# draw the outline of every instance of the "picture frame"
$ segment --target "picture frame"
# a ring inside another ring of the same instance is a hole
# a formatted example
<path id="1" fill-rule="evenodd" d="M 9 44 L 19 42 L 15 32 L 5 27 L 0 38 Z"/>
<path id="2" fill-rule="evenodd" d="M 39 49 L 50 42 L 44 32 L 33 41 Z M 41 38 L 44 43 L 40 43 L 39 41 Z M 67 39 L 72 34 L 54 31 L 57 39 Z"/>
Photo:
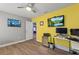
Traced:
<path id="1" fill-rule="evenodd" d="M 43 26 L 44 25 L 44 21 L 40 21 L 40 26 Z"/>

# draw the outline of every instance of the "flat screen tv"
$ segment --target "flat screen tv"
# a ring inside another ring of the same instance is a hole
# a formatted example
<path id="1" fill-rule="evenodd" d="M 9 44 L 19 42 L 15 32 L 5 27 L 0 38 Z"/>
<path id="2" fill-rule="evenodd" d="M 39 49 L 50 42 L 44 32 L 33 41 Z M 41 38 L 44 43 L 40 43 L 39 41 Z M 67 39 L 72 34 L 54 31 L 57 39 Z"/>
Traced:
<path id="1" fill-rule="evenodd" d="M 56 33 L 63 34 L 67 34 L 67 28 L 56 28 Z"/>
<path id="2" fill-rule="evenodd" d="M 79 36 L 79 29 L 70 29 L 70 31 L 71 35 L 78 36 Z"/>
<path id="3" fill-rule="evenodd" d="M 8 26 L 11 27 L 21 27 L 21 21 L 16 19 L 8 19 Z"/>
<path id="4" fill-rule="evenodd" d="M 53 27 L 64 26 L 64 15 L 60 15 L 62 16 L 56 16 L 52 18 L 49 18 L 48 21 L 48 27 Z"/>

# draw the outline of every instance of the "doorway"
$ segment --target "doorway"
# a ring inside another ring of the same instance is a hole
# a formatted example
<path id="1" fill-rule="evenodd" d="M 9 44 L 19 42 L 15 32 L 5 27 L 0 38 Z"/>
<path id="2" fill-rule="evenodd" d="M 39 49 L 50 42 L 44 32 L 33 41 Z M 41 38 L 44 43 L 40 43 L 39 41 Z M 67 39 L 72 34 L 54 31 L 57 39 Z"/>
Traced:
<path id="1" fill-rule="evenodd" d="M 36 39 L 36 35 L 37 31 L 36 32 L 37 29 L 35 21 L 33 24 L 33 39 L 37 40 Z"/>

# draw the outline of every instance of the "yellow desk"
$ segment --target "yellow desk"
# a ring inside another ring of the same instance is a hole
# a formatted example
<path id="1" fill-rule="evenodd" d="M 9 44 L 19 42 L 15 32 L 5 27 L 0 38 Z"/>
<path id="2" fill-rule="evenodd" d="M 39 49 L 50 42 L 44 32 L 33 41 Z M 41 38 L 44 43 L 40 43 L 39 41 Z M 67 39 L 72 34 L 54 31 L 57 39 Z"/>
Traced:
<path id="1" fill-rule="evenodd" d="M 66 38 L 54 37 L 54 43 L 56 48 L 56 45 L 63 47 L 64 47 L 64 51 L 66 47 L 70 53 L 71 46 L 70 41 L 67 39 Z M 60 49 L 61 49 L 61 48 L 60 47 Z"/>
<path id="2" fill-rule="evenodd" d="M 55 37 L 54 40 L 55 40 L 55 44 L 58 45 L 59 45 L 69 48 L 69 40 L 66 39 L 58 38 Z"/>

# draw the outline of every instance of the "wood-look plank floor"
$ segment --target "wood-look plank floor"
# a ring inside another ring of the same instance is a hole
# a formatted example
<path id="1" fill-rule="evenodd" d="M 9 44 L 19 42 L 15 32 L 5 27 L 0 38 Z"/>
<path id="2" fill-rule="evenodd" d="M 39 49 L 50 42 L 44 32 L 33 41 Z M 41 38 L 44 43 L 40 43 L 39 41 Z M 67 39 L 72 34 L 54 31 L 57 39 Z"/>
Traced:
<path id="1" fill-rule="evenodd" d="M 0 55 L 69 55 L 69 53 L 59 49 L 55 49 L 54 51 L 51 49 L 47 49 L 49 48 L 44 47 L 34 40 L 30 40 L 28 41 L 16 44 L 9 46 L 1 48 L 0 49 Z"/>

